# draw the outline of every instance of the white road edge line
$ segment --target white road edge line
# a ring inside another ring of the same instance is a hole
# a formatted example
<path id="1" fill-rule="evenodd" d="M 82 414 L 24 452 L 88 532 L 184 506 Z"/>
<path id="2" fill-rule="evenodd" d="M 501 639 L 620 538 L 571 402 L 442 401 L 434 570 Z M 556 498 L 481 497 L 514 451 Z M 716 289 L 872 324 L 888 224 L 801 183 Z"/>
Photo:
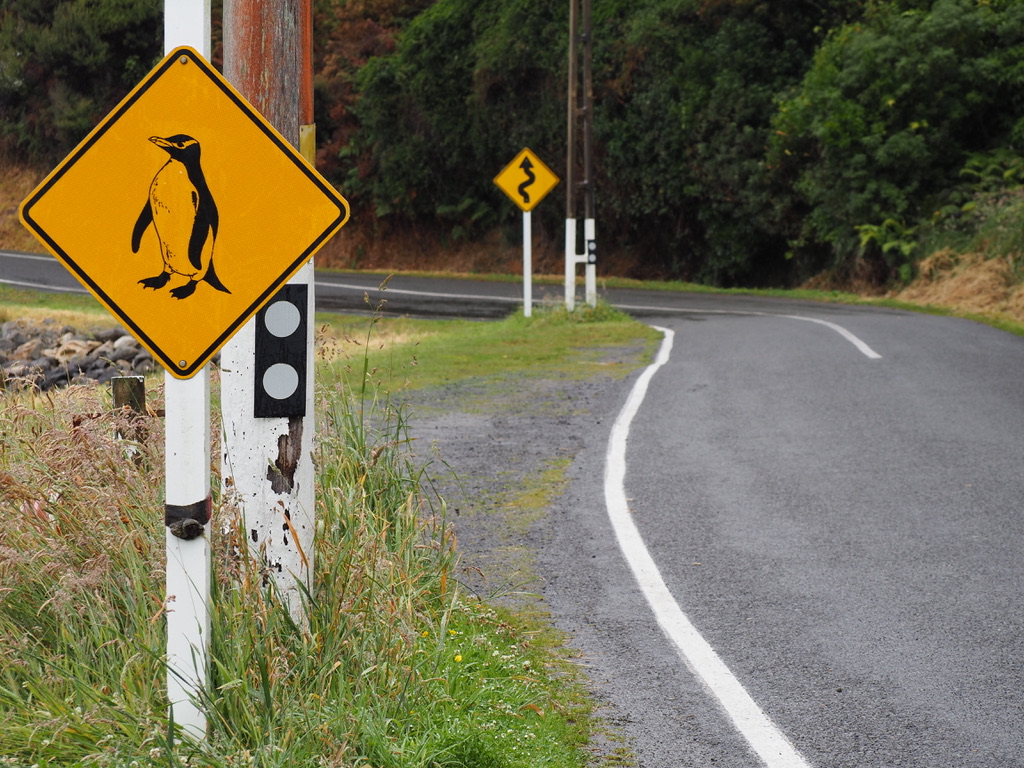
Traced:
<path id="1" fill-rule="evenodd" d="M 626 447 L 630 426 L 645 397 L 651 378 L 669 359 L 674 337 L 673 330 L 657 326 L 651 326 L 665 335 L 655 361 L 641 373 L 612 428 L 607 451 L 604 484 L 607 510 L 621 549 L 662 630 L 675 645 L 691 670 L 702 680 L 767 768 L 810 768 L 808 764 L 779 729 L 763 712 L 683 612 L 666 585 L 631 516 L 625 491 Z"/>
<path id="2" fill-rule="evenodd" d="M 511 297 L 450 293 L 434 292 L 418 290 L 399 289 L 388 287 L 379 293 L 384 295 L 391 294 L 422 296 L 434 298 L 447 298 L 494 301 L 508 303 L 523 303 L 523 297 Z M 333 282 L 328 279 L 317 277 L 318 286 L 320 286 L 365 292 L 378 291 L 377 287 L 369 287 L 337 282 Z"/>
<path id="3" fill-rule="evenodd" d="M 52 262 L 56 261 L 55 257 L 11 251 L 0 251 L 0 256 L 7 258 L 15 258 L 25 260 L 45 261 Z"/>
<path id="4" fill-rule="evenodd" d="M 785 318 L 815 323 L 825 326 L 835 331 L 853 344 L 862 354 L 871 359 L 881 359 L 881 355 L 876 352 L 864 342 L 851 332 L 842 326 L 825 320 L 809 317 L 797 315 L 778 315 Z"/>

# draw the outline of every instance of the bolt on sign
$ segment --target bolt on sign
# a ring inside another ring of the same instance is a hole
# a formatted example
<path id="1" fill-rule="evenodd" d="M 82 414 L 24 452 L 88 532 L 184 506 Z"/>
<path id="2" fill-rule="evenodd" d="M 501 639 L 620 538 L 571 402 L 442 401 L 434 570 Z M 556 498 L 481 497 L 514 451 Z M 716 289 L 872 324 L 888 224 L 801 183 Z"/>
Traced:
<path id="1" fill-rule="evenodd" d="M 531 211 L 559 182 L 559 178 L 528 148 L 524 148 L 493 180 L 496 185 L 525 212 Z"/>
<path id="2" fill-rule="evenodd" d="M 158 64 L 21 205 L 21 221 L 154 356 L 175 378 L 191 378 L 349 218 L 349 205 L 342 196 L 194 49 L 180 46 Z"/>

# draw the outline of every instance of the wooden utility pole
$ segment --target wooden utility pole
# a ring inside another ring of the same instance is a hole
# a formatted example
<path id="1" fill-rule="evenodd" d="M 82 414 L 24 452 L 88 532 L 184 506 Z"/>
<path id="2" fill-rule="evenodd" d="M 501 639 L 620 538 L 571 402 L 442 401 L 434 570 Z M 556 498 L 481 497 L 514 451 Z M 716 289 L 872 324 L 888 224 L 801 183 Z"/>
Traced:
<path id="1" fill-rule="evenodd" d="M 278 593 L 297 622 L 302 622 L 302 591 L 310 586 L 313 574 L 314 498 L 313 442 L 314 432 L 313 393 L 313 265 L 311 260 L 222 350 L 221 394 L 224 435 L 222 472 L 225 498 L 241 507 L 246 542 L 262 568 L 274 578 Z M 224 74 L 229 81 L 293 146 L 300 147 L 300 136 L 309 137 L 312 112 L 310 0 L 224 0 Z M 281 349 L 284 345 L 288 364 L 260 360 L 273 352 L 259 350 Z M 290 369 L 288 377 L 273 379 L 274 373 Z M 293 334 L 295 344 L 281 334 Z M 247 255 L 257 261 L 260 253 Z"/>
<path id="2" fill-rule="evenodd" d="M 595 189 L 593 174 L 592 134 L 593 114 L 592 55 L 593 45 L 592 22 L 592 0 L 570 0 L 569 24 L 570 28 L 568 75 L 567 115 L 566 226 L 565 255 L 565 299 L 567 309 L 573 310 L 575 302 L 576 265 L 584 263 L 586 270 L 586 302 L 592 306 L 596 305 L 596 256 Z M 577 214 L 581 195 L 583 203 L 584 229 L 583 233 L 584 247 L 582 254 L 577 251 Z"/>

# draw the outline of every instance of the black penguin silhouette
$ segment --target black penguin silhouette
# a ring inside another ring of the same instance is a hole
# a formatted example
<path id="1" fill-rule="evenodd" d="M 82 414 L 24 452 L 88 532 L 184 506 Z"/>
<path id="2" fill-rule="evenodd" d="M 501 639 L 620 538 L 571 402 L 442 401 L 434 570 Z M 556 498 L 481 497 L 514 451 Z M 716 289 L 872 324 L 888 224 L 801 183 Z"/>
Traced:
<path id="1" fill-rule="evenodd" d="M 132 253 L 138 253 L 144 231 L 152 224 L 159 240 L 164 269 L 159 275 L 138 281 L 145 288 L 159 289 L 166 285 L 174 273 L 188 278 L 188 283 L 169 291 L 176 299 L 183 299 L 195 293 L 197 282 L 204 281 L 217 290 L 230 293 L 217 276 L 213 264 L 213 252 L 219 221 L 217 208 L 206 182 L 200 163 L 200 146 L 197 140 L 188 135 L 178 134 L 165 138 L 154 136 L 148 140 L 166 151 L 170 157 L 152 179 L 147 200 L 135 224 L 132 234 Z"/>

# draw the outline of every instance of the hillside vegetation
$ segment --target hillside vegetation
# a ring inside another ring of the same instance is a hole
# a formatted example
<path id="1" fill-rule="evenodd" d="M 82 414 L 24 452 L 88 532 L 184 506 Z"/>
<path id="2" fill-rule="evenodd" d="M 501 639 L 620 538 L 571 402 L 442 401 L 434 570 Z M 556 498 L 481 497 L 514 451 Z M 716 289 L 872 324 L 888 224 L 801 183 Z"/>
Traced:
<path id="1" fill-rule="evenodd" d="M 1006 0 L 594 0 L 595 150 L 601 268 L 606 274 L 687 280 L 723 286 L 843 285 L 873 290 L 899 288 L 919 274 L 919 264 L 998 258 L 1011 285 L 1019 281 L 1024 138 L 1024 3 Z M 533 148 L 553 169 L 564 169 L 568 7 L 520 0 L 315 0 L 315 85 L 320 167 L 354 204 L 353 221 L 324 255 L 330 264 L 349 267 L 429 266 L 494 272 L 513 265 L 519 237 L 518 212 L 490 180 L 523 145 Z M 0 150 L 11 161 L 47 168 L 73 146 L 161 55 L 159 7 L 145 0 L 15 0 L 0 9 Z M 557 272 L 563 213 L 558 189 L 534 214 L 539 270 Z"/>

